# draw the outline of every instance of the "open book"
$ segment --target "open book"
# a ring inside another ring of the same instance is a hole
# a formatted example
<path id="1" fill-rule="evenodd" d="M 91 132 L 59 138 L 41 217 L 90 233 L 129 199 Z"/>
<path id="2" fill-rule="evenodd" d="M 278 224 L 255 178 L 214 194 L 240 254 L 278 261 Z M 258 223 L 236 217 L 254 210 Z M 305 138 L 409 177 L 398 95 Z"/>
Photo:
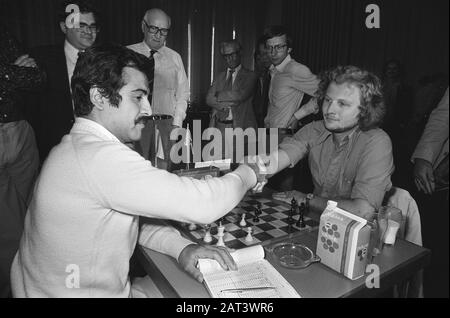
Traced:
<path id="1" fill-rule="evenodd" d="M 264 258 L 264 248 L 260 245 L 256 245 L 231 252 L 231 254 L 237 265 L 238 269 L 235 271 L 224 271 L 217 261 L 210 259 L 199 259 L 199 268 L 204 277 L 204 282 L 211 296 L 215 298 L 300 298 L 300 296 L 281 274 Z"/>

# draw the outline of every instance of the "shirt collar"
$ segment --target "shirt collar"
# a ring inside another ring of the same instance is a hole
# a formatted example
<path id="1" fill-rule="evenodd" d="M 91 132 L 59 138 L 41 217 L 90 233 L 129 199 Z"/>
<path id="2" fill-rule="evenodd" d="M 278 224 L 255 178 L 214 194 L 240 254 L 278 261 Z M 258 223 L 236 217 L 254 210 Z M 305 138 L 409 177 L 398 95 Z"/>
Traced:
<path id="1" fill-rule="evenodd" d="M 78 57 L 79 50 L 77 49 L 71 44 L 66 40 L 65 39 L 64 46 L 64 51 L 66 56 L 68 60 L 74 64 L 76 64 Z"/>
<path id="2" fill-rule="evenodd" d="M 333 133 L 327 130 L 323 121 L 322 120 L 322 125 L 318 128 L 319 132 L 318 144 L 325 142 L 325 140 L 331 136 L 331 139 Z M 348 135 L 344 137 L 342 145 L 343 143 L 344 145 L 344 141 L 347 142 L 351 140 L 356 134 L 357 136 L 357 131 L 360 131 L 359 126 L 356 127 L 350 131 Z"/>
<path id="3" fill-rule="evenodd" d="M 105 140 L 115 141 L 121 143 L 119 139 L 103 126 L 100 124 L 90 119 L 89 119 L 82 117 L 76 117 L 75 123 L 72 129 L 73 130 L 81 130 L 88 131 L 96 135 Z"/>
<path id="4" fill-rule="evenodd" d="M 151 49 L 144 40 L 142 43 L 149 55 L 151 51 L 151 50 L 158 51 L 156 52 L 161 53 L 161 49 L 162 51 L 164 47 L 164 45 L 159 49 L 157 50 Z"/>
<path id="5" fill-rule="evenodd" d="M 289 53 L 284 60 L 283 61 L 283 62 L 276 66 L 272 65 L 271 64 L 271 69 L 275 69 L 279 72 L 283 72 L 286 66 L 292 59 Z"/>
<path id="6" fill-rule="evenodd" d="M 242 66 L 241 64 L 235 68 L 234 71 L 235 77 L 240 70 L 241 70 Z M 227 77 L 229 73 L 230 72 L 230 68 L 227 68 Z"/>

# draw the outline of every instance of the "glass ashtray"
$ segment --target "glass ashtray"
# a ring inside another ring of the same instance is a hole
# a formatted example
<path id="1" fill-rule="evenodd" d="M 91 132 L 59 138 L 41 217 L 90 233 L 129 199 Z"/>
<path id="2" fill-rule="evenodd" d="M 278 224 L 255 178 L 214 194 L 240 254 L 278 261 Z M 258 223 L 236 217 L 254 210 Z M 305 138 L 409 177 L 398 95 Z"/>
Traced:
<path id="1" fill-rule="evenodd" d="M 301 244 L 289 242 L 284 242 L 276 244 L 272 247 L 269 250 L 277 261 L 279 262 L 281 266 L 292 269 L 299 269 L 308 267 L 311 263 L 320 262 L 320 257 L 315 255 L 309 248 Z"/>

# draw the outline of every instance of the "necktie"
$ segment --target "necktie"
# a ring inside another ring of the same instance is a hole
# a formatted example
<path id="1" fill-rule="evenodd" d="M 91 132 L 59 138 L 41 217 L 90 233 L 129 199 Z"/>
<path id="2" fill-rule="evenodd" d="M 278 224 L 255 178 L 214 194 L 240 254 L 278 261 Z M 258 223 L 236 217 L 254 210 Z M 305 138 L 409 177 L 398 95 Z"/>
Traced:
<path id="1" fill-rule="evenodd" d="M 155 53 L 159 52 L 156 50 L 151 49 L 150 51 L 149 58 L 153 58 Z"/>
<path id="2" fill-rule="evenodd" d="M 228 77 L 225 84 L 224 91 L 230 91 L 232 90 L 233 80 L 233 75 L 235 70 L 234 69 L 230 69 L 228 73 Z"/>

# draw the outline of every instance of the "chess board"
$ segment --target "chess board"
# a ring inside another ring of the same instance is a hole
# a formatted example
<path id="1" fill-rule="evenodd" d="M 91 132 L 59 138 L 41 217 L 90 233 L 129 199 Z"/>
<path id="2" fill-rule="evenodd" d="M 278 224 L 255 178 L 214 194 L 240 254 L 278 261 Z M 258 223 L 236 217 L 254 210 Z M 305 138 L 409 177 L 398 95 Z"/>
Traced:
<path id="1" fill-rule="evenodd" d="M 222 224 L 225 228 L 225 234 L 223 238 L 225 245 L 229 248 L 238 249 L 258 244 L 266 245 L 275 239 L 302 231 L 310 231 L 319 227 L 319 222 L 312 219 L 305 213 L 304 218 L 305 224 L 305 228 L 300 228 L 295 225 L 300 215 L 293 215 L 293 220 L 289 222 L 290 205 L 286 203 L 258 195 L 247 195 L 235 208 L 221 219 Z M 203 240 L 206 232 L 205 228 L 198 224 L 194 230 L 189 230 L 189 224 L 176 222 L 173 222 L 175 227 L 192 240 L 196 242 L 206 244 Z M 214 245 L 217 243 L 217 227 L 220 225 L 218 220 L 210 225 L 210 232 L 212 236 L 212 242 L 207 244 Z M 259 215 L 259 222 L 254 222 L 255 212 L 259 202 L 263 213 Z M 252 228 L 253 241 L 248 242 L 244 239 L 247 235 L 247 226 Z M 247 225 L 243 227 L 239 226 L 243 213 L 247 214 L 245 218 Z"/>

